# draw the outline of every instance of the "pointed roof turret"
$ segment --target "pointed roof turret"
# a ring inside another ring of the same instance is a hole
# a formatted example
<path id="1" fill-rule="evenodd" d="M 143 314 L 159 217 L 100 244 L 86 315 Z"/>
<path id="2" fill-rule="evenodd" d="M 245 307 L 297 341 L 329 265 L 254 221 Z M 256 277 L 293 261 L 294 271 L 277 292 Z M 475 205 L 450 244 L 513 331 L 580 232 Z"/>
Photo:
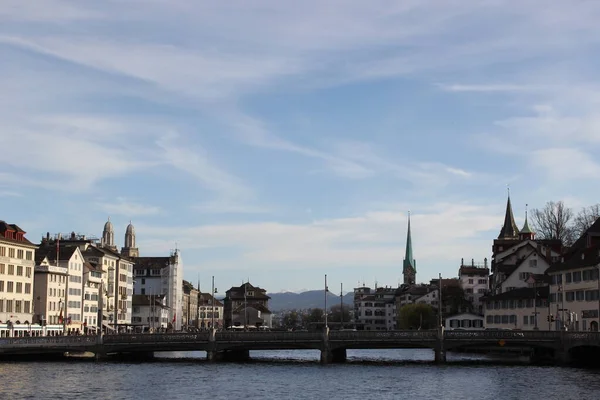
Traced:
<path id="1" fill-rule="evenodd" d="M 518 239 L 519 235 L 519 230 L 516 224 L 513 213 L 510 198 L 510 193 L 508 196 L 504 224 L 497 239 Z"/>
<path id="2" fill-rule="evenodd" d="M 412 241 L 411 235 L 410 218 L 410 212 L 408 215 L 408 221 L 407 238 L 406 242 L 405 259 L 405 264 L 408 262 L 409 265 L 415 267 L 413 266 L 414 262 L 413 258 Z"/>
<path id="3" fill-rule="evenodd" d="M 521 234 L 530 233 L 534 233 L 530 227 L 528 223 L 528 213 L 526 208 L 525 216 L 525 220 L 523 228 L 520 231 Z M 527 208 L 527 205 L 526 206 Z"/>

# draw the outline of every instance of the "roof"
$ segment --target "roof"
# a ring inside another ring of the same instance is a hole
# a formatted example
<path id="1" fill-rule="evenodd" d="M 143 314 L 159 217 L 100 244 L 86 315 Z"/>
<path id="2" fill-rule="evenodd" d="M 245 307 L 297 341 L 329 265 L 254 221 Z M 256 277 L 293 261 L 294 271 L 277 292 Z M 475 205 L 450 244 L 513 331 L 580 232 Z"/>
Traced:
<path id="1" fill-rule="evenodd" d="M 526 213 L 524 225 L 520 232 L 521 234 L 528 233 L 534 233 L 531 229 L 528 223 L 528 219 L 527 212 Z"/>
<path id="2" fill-rule="evenodd" d="M 588 236 L 595 236 L 600 235 L 600 218 L 598 218 L 575 242 L 569 249 L 569 253 L 573 253 L 583 248 L 587 247 L 588 243 Z"/>
<path id="3" fill-rule="evenodd" d="M 135 262 L 134 268 L 145 268 L 150 269 L 163 268 L 168 267 L 171 263 L 171 256 L 164 256 L 162 257 L 139 257 L 135 258 L 134 262 Z"/>
<path id="4" fill-rule="evenodd" d="M 489 268 L 485 267 L 485 268 L 469 266 L 461 266 L 459 269 L 459 276 L 462 272 L 462 274 L 475 274 L 488 276 L 490 272 Z"/>
<path id="5" fill-rule="evenodd" d="M 510 196 L 508 196 L 504 223 L 499 235 L 497 239 L 503 239 L 518 238 L 519 233 L 519 229 L 517 227 L 512 210 L 511 202 L 510 200 Z"/>
<path id="6" fill-rule="evenodd" d="M 241 305 L 235 308 L 234 309 L 234 313 L 236 313 L 243 312 L 246 307 L 250 307 L 262 312 L 263 313 L 268 313 L 270 314 L 271 312 L 267 307 L 261 304 L 257 303 L 249 303 L 245 305 Z"/>
<path id="7" fill-rule="evenodd" d="M 0 240 L 11 243 L 35 247 L 36 245 L 31 242 L 23 236 L 22 239 L 15 239 L 7 238 L 4 236 L 7 231 L 10 231 L 23 234 L 27 233 L 15 224 L 9 224 L 2 220 L 0 220 L 0 233 L 3 235 L 0 235 Z"/>
<path id="8" fill-rule="evenodd" d="M 199 305 L 211 305 L 211 299 L 213 299 L 215 307 L 216 306 L 223 306 L 223 303 L 217 299 L 213 296 L 212 296 L 208 293 L 199 293 L 198 296 L 199 301 L 198 302 Z"/>
<path id="9" fill-rule="evenodd" d="M 259 287 L 256 287 L 247 282 L 238 287 L 232 287 L 226 291 L 226 296 L 231 299 L 242 299 L 245 297 L 255 299 L 260 299 L 267 300 L 271 298 L 270 296 L 266 295 L 266 290 Z M 245 292 L 246 293 L 253 290 L 254 294 L 253 296 L 245 296 Z"/>
<path id="10" fill-rule="evenodd" d="M 600 263 L 600 244 L 586 248 L 580 248 L 575 250 L 568 259 L 563 262 L 556 263 L 550 266 L 546 271 L 547 274 L 564 271 L 584 268 L 589 267 L 597 267 Z"/>
<path id="11" fill-rule="evenodd" d="M 412 242 L 410 224 L 410 213 L 408 219 L 408 224 L 406 244 L 405 257 L 403 261 L 403 265 L 404 269 L 410 268 L 416 272 L 416 263 L 413 257 Z"/>
<path id="12" fill-rule="evenodd" d="M 40 248 L 36 251 L 35 260 L 37 265 L 41 264 L 41 263 L 47 256 L 49 263 L 56 263 L 57 259 L 57 250 L 56 246 L 49 246 Z M 78 247 L 66 246 L 59 246 L 58 257 L 59 261 L 65 261 L 70 259 L 76 251 L 77 251 Z"/>
<path id="13" fill-rule="evenodd" d="M 165 295 L 153 295 L 138 294 L 134 294 L 132 297 L 132 306 L 150 306 L 154 300 L 154 305 L 160 306 L 164 308 L 169 308 L 162 304 L 162 300 L 164 299 Z"/>
<path id="14" fill-rule="evenodd" d="M 483 299 L 486 301 L 507 300 L 516 299 L 533 299 L 534 297 L 541 298 L 547 298 L 549 294 L 549 286 L 536 287 L 535 289 L 537 292 L 537 297 L 535 294 L 534 288 L 525 287 L 523 288 L 519 288 L 506 292 L 495 295 L 484 296 Z"/>

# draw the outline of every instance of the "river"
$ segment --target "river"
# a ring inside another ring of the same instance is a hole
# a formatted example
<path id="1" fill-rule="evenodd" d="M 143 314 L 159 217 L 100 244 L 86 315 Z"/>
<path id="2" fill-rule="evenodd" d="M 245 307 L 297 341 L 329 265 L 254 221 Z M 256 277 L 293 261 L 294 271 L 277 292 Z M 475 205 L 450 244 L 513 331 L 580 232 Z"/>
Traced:
<path id="1" fill-rule="evenodd" d="M 431 350 L 349 350 L 347 364 L 319 365 L 319 351 L 251 351 L 252 361 L 245 363 L 209 363 L 204 360 L 205 354 L 201 352 L 177 353 L 159 353 L 155 362 L 136 363 L 124 362 L 67 361 L 61 362 L 0 362 L 0 398 L 11 399 L 217 399 L 411 399 L 491 399 L 582 399 L 596 400 L 600 398 L 600 371 L 574 368 L 554 367 L 537 367 L 478 355 L 448 354 L 448 365 L 436 365 L 431 362 L 434 354 Z"/>

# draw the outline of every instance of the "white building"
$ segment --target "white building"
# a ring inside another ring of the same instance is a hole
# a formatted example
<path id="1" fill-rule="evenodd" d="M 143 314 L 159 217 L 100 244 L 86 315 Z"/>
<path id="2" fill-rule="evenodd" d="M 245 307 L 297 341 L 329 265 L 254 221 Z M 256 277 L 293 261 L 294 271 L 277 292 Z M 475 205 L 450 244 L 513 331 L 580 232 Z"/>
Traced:
<path id="1" fill-rule="evenodd" d="M 370 330 L 392 330 L 396 329 L 397 323 L 396 315 L 397 315 L 395 298 L 397 289 L 389 287 L 381 287 L 374 290 L 368 287 L 354 288 L 354 310 L 355 322 L 357 329 Z"/>
<path id="2" fill-rule="evenodd" d="M 484 314 L 486 328 L 491 329 L 545 330 L 554 329 L 548 323 L 549 307 L 548 300 L 548 286 L 530 287 L 520 288 L 490 296 L 484 298 L 486 303 Z"/>
<path id="3" fill-rule="evenodd" d="M 148 331 L 146 330 L 155 331 L 160 328 L 166 329 L 170 321 L 168 308 L 166 305 L 166 297 L 163 295 L 133 295 L 132 298 L 133 307 L 132 324 L 136 330 Z"/>
<path id="4" fill-rule="evenodd" d="M 484 305 L 481 298 L 489 292 L 489 281 L 488 281 L 490 272 L 487 263 L 487 259 L 485 259 L 483 263 L 477 263 L 473 260 L 471 260 L 471 264 L 465 264 L 462 258 L 461 265 L 459 268 L 458 275 L 460 281 L 460 285 L 464 292 L 466 298 L 473 306 L 473 310 L 482 316 L 484 312 Z"/>
<path id="5" fill-rule="evenodd" d="M 35 257 L 36 246 L 24 237 L 26 232 L 14 224 L 9 224 L 0 220 L 0 321 L 5 322 L 9 320 L 14 323 L 31 323 L 33 318 L 33 292 Z"/>
<path id="6" fill-rule="evenodd" d="M 134 294 L 147 295 L 165 295 L 169 314 L 169 320 L 174 326 L 175 330 L 181 330 L 183 310 L 182 304 L 183 294 L 183 269 L 182 262 L 179 250 L 174 250 L 169 257 L 139 257 L 135 259 L 134 274 L 135 278 L 133 290 Z"/>
<path id="7" fill-rule="evenodd" d="M 100 294 L 102 278 L 102 270 L 88 262 L 84 262 L 83 285 L 83 319 L 85 327 L 89 331 L 94 331 L 98 325 L 98 315 Z"/>

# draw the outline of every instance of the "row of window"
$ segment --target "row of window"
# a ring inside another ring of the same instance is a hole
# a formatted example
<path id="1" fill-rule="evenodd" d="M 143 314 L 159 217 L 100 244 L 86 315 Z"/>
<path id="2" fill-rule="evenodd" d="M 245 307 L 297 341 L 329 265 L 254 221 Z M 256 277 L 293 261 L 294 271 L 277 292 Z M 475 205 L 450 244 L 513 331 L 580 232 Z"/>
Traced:
<path id="1" fill-rule="evenodd" d="M 599 292 L 596 288 L 596 290 L 587 290 L 567 291 L 564 298 L 567 302 L 578 301 L 599 301 Z M 563 292 L 557 293 L 551 293 L 549 297 L 551 303 L 563 302 Z"/>
<path id="2" fill-rule="evenodd" d="M 23 286 L 23 282 L 17 282 L 7 281 L 5 286 L 5 281 L 0 281 L 0 292 L 15 293 L 20 293 L 31 294 L 31 283 L 26 283 Z"/>
<path id="3" fill-rule="evenodd" d="M 488 310 L 497 309 L 534 308 L 534 299 L 520 299 L 516 300 L 512 299 L 511 300 L 493 301 L 489 301 L 486 303 L 486 307 Z M 535 307 L 547 307 L 548 303 L 546 299 L 538 298 L 537 297 Z"/>
<path id="4" fill-rule="evenodd" d="M 507 324 L 516 325 L 517 321 L 517 315 L 486 315 L 486 324 Z M 529 316 L 525 315 L 523 318 L 523 325 L 535 325 L 535 319 L 536 319 L 534 315 Z"/>
<path id="5" fill-rule="evenodd" d="M 481 288 L 477 289 L 477 293 L 480 294 L 484 294 L 488 291 L 486 290 L 488 289 Z M 467 288 L 463 291 L 468 294 L 473 294 L 474 292 L 472 288 Z"/>
<path id="6" fill-rule="evenodd" d="M 50 288 L 49 287 L 48 292 L 49 297 L 59 297 L 64 298 L 65 296 L 65 289 Z"/>
<path id="7" fill-rule="evenodd" d="M 597 281 L 599 272 L 598 269 L 593 268 L 580 271 L 568 272 L 564 274 L 564 279 L 566 283 L 577 283 L 583 281 Z M 563 274 L 552 275 L 552 285 L 563 284 Z"/>
<path id="8" fill-rule="evenodd" d="M 76 288 L 69 288 L 69 295 L 72 296 L 81 296 L 82 292 L 82 289 Z"/>
<path id="9" fill-rule="evenodd" d="M 69 282 L 77 283 L 81 283 L 82 282 L 82 278 L 81 276 L 71 275 L 69 277 Z"/>
<path id="10" fill-rule="evenodd" d="M 25 267 L 18 265 L 16 267 L 16 276 L 23 276 L 25 270 L 25 276 L 29 278 L 32 276 L 32 267 Z M 6 264 L 0 264 L 0 275 L 5 275 L 3 274 L 11 275 L 15 275 L 15 265 L 8 264 L 10 265 L 6 266 Z"/>
<path id="11" fill-rule="evenodd" d="M 8 256 L 9 258 L 13 258 L 29 260 L 29 261 L 33 260 L 33 252 L 29 250 L 25 251 L 21 249 L 17 249 L 10 247 L 8 247 Z M 0 246 L 0 257 L 6 257 L 7 255 L 7 247 L 3 246 Z"/>
<path id="12" fill-rule="evenodd" d="M 68 301 L 68 308 L 81 308 L 81 301 Z M 77 319 L 78 321 L 80 320 L 78 319 Z"/>
<path id="13" fill-rule="evenodd" d="M 472 320 L 466 319 L 451 319 L 450 321 L 449 319 L 449 324 L 450 328 L 483 328 L 483 320 L 477 319 Z"/>
<path id="14" fill-rule="evenodd" d="M 478 279 L 478 284 L 483 284 L 487 285 L 487 279 Z M 468 279 L 468 284 L 474 284 L 474 279 Z"/>
<path id="15" fill-rule="evenodd" d="M 13 313 L 11 312 L 18 313 L 30 313 L 31 305 L 30 301 L 16 300 L 10 300 L 0 299 L 0 312 Z"/>

